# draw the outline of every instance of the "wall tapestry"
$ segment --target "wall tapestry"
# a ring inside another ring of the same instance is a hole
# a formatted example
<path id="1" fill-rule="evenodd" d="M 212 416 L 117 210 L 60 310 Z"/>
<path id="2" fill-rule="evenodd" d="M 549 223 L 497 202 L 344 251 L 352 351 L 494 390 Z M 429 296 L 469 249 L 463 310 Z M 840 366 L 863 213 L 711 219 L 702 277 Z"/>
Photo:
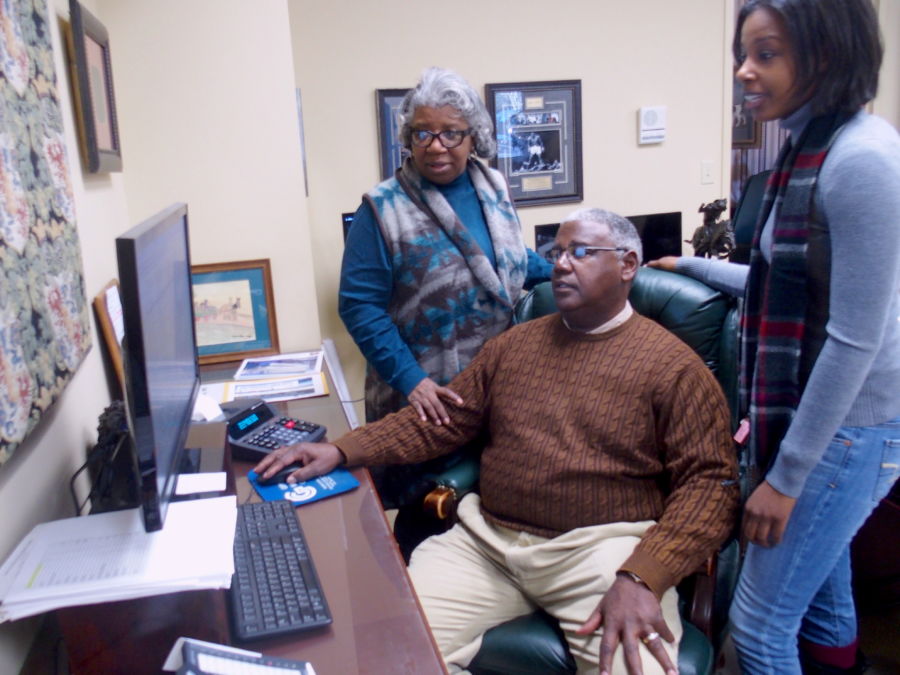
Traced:
<path id="1" fill-rule="evenodd" d="M 6 461 L 63 390 L 91 346 L 88 305 L 86 300 L 80 247 L 75 226 L 73 193 L 70 179 L 51 40 L 51 27 L 46 0 L 0 0 L 0 197 L 0 465 Z"/>

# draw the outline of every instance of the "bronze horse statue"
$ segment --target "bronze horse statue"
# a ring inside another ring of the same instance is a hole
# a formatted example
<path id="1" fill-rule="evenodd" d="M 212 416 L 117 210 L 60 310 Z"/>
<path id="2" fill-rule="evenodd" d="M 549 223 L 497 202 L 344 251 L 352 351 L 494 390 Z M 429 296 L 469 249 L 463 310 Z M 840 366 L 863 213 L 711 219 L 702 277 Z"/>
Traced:
<path id="1" fill-rule="evenodd" d="M 717 220 L 727 207 L 727 199 L 721 198 L 707 204 L 701 204 L 698 212 L 704 214 L 703 224 L 696 229 L 691 240 L 684 240 L 692 245 L 695 256 L 725 258 L 735 249 L 735 240 L 730 220 Z"/>

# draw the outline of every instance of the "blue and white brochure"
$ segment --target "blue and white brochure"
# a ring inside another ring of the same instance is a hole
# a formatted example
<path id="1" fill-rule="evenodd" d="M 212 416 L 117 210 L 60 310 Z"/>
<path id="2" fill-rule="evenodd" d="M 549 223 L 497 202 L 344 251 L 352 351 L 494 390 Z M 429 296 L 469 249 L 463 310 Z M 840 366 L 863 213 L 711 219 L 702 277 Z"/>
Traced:
<path id="1" fill-rule="evenodd" d="M 270 485 L 260 485 L 257 480 L 257 474 L 253 471 L 248 472 L 248 478 L 251 484 L 262 499 L 266 501 L 288 500 L 296 506 L 310 503 L 346 492 L 358 487 L 359 483 L 346 468 L 339 467 L 328 473 L 308 481 L 291 484 L 284 482 L 277 483 Z"/>

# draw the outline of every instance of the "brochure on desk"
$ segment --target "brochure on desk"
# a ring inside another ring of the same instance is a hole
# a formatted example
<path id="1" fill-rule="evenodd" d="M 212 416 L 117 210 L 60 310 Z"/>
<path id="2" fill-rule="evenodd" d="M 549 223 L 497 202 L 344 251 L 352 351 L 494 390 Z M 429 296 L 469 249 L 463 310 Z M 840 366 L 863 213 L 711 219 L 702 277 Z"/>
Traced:
<path id="1" fill-rule="evenodd" d="M 323 350 L 317 350 L 264 357 L 248 358 L 243 361 L 234 376 L 234 380 L 247 380 L 292 377 L 302 377 L 322 372 L 323 356 Z"/>
<path id="2" fill-rule="evenodd" d="M 257 481 L 257 474 L 251 470 L 248 475 L 248 479 L 261 498 L 266 501 L 274 501 L 287 500 L 298 506 L 314 502 L 346 492 L 356 488 L 359 484 L 358 480 L 346 469 L 339 467 L 329 473 L 308 481 L 292 484 L 284 482 L 266 486 L 260 485 Z"/>
<path id="3" fill-rule="evenodd" d="M 324 372 L 320 372 L 305 376 L 241 381 L 237 380 L 202 384 L 200 393 L 213 399 L 220 404 L 239 398 L 261 398 L 269 402 L 274 402 L 329 395 L 329 392 Z"/>

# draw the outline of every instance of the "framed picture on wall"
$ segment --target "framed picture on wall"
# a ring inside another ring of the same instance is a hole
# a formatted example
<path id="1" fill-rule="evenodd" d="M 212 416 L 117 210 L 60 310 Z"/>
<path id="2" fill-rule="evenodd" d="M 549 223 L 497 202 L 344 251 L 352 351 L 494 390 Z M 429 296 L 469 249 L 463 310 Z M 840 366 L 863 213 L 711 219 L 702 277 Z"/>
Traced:
<path id="1" fill-rule="evenodd" d="M 759 147 L 761 139 L 761 123 L 754 120 L 753 116 L 744 110 L 743 102 L 744 98 L 744 89 L 742 83 L 735 78 L 733 86 L 732 125 L 732 147 L 752 148 Z"/>
<path id="2" fill-rule="evenodd" d="M 122 349 L 122 343 L 124 335 L 123 314 L 118 281 L 113 279 L 96 295 L 93 301 L 93 306 L 102 337 L 119 386 L 120 396 L 125 390 L 125 379 Z"/>
<path id="3" fill-rule="evenodd" d="M 400 166 L 408 153 L 401 143 L 399 137 L 400 124 L 399 119 L 399 108 L 402 101 L 409 89 L 376 89 L 376 107 L 380 156 L 380 161 L 382 180 L 391 177 Z"/>
<path id="4" fill-rule="evenodd" d="M 279 353 L 276 318 L 269 259 L 195 265 L 191 269 L 196 337 L 199 360 L 201 364 L 235 361 L 251 357 L 266 356 Z"/>
<path id="5" fill-rule="evenodd" d="M 517 207 L 552 203 L 577 202 L 583 200 L 582 183 L 581 131 L 581 80 L 523 83 L 487 84 L 485 88 L 486 104 L 494 122 L 498 150 L 492 165 L 503 173 L 509 183 L 512 197 Z"/>
<path id="6" fill-rule="evenodd" d="M 67 34 L 67 44 L 75 102 L 76 119 L 79 130 L 79 140 L 84 166 L 89 173 L 122 171 L 122 157 L 115 104 L 108 33 L 105 27 L 76 0 L 69 0 L 70 18 Z"/>

